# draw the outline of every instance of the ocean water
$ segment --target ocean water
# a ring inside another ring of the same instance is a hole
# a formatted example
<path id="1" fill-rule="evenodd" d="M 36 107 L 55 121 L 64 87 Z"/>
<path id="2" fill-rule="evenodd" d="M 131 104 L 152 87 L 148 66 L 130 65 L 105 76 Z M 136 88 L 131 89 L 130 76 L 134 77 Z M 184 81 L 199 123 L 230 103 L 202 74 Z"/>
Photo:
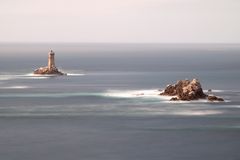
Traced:
<path id="1" fill-rule="evenodd" d="M 240 159 L 240 73 L 240 45 L 236 44 L 86 44 L 17 44 L 1 43 L 0 48 L 0 159 L 9 160 L 26 160 L 30 159 L 41 160 L 63 160 L 67 159 L 96 160 L 201 160 L 236 160 Z M 210 102 L 203 100 L 188 102 L 169 102 L 170 97 L 158 96 L 167 84 L 174 83 L 178 80 L 198 78 L 204 90 L 212 89 L 214 94 L 224 98 L 226 102 Z M 51 48 L 55 51 L 57 68 L 69 74 L 66 76 L 36 76 L 32 74 L 33 70 L 47 64 L 47 53 Z"/>

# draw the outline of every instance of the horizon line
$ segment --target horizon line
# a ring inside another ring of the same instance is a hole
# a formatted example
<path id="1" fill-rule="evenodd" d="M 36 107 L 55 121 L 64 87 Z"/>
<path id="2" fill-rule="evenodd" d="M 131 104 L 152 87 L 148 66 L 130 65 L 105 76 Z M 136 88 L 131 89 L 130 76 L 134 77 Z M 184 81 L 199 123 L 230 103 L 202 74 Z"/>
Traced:
<path id="1" fill-rule="evenodd" d="M 0 44 L 163 44 L 167 45 L 176 44 L 182 45 L 186 44 L 203 45 L 213 44 L 218 45 L 218 44 L 231 45 L 240 45 L 240 42 L 236 42 L 232 43 L 228 42 L 51 42 L 53 41 L 45 42 L 40 41 L 38 42 L 19 42 L 15 41 L 15 42 L 4 41 L 0 41 Z"/>

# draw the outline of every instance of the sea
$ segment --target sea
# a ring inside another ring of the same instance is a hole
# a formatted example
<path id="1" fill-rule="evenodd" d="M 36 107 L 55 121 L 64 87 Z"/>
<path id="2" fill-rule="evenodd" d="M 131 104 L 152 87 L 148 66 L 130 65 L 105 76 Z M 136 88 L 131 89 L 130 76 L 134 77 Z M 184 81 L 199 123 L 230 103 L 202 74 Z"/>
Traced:
<path id="1" fill-rule="evenodd" d="M 7 160 L 132 160 L 240 160 L 240 155 L 240 44 L 138 44 L 132 43 L 128 44 L 120 43 L 0 43 L 0 160 Z M 198 78 L 206 94 L 210 88 L 213 95 L 224 98 L 225 102 L 211 102 L 204 100 L 171 102 L 169 97 L 159 95 L 168 84 L 173 84 L 180 80 Z M 48 53 L 51 49 L 55 52 L 56 67 L 68 75 L 62 76 L 39 76 L 32 74 L 35 69 L 47 65 Z"/>

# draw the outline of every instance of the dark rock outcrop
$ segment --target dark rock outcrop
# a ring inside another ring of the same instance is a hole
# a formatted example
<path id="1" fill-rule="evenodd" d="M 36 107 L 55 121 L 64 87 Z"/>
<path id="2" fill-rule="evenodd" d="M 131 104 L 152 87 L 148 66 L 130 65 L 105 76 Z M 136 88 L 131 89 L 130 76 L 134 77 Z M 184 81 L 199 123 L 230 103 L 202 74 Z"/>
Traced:
<path id="1" fill-rule="evenodd" d="M 172 101 L 177 101 L 180 100 L 176 97 L 173 97 L 169 100 Z"/>
<path id="2" fill-rule="evenodd" d="M 171 96 L 173 97 L 169 100 L 172 101 L 176 101 L 181 100 L 186 101 L 202 99 L 206 99 L 206 98 L 210 101 L 224 101 L 223 99 L 212 95 L 207 95 L 204 93 L 200 83 L 197 79 L 193 79 L 192 81 L 188 80 L 181 80 L 177 82 L 178 83 L 172 85 L 168 85 L 162 93 L 159 94 L 162 95 L 167 96 Z"/>
<path id="3" fill-rule="evenodd" d="M 171 99 L 172 101 L 181 100 L 188 101 L 192 100 L 203 99 L 207 97 L 207 95 L 203 93 L 203 91 L 200 82 L 196 79 L 191 80 L 193 81 L 187 80 L 181 80 L 176 83 L 177 84 L 172 85 L 168 85 L 165 89 L 160 95 L 172 96 L 176 96 Z"/>
<path id="4" fill-rule="evenodd" d="M 221 102 L 225 100 L 222 98 L 220 98 L 216 96 L 212 95 L 208 95 L 207 100 L 208 98 L 208 100 L 213 102 L 214 101 L 220 101 Z"/>

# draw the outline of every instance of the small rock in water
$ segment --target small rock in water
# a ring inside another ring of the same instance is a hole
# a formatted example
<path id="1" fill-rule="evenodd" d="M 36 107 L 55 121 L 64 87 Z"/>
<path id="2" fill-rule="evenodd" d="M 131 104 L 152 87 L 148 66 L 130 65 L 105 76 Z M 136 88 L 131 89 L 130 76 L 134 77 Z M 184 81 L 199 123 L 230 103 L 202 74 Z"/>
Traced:
<path id="1" fill-rule="evenodd" d="M 173 97 L 169 100 L 172 101 L 177 101 L 180 100 L 176 97 Z"/>
<path id="2" fill-rule="evenodd" d="M 222 98 L 217 97 L 217 96 L 210 95 L 206 98 L 210 101 L 224 101 L 224 99 Z"/>

